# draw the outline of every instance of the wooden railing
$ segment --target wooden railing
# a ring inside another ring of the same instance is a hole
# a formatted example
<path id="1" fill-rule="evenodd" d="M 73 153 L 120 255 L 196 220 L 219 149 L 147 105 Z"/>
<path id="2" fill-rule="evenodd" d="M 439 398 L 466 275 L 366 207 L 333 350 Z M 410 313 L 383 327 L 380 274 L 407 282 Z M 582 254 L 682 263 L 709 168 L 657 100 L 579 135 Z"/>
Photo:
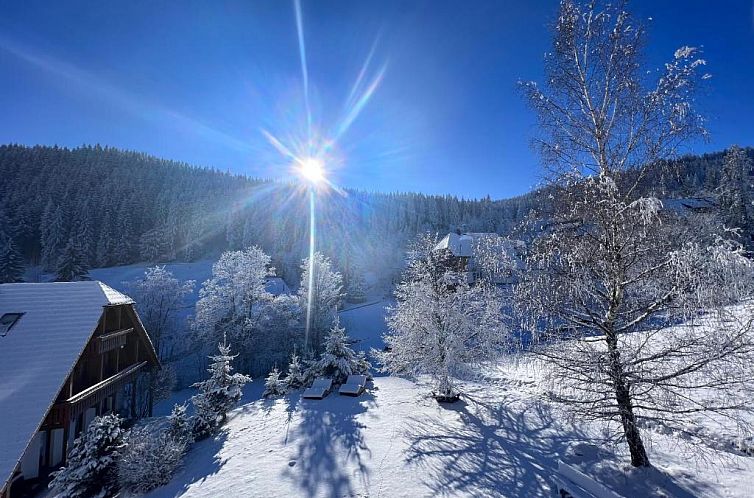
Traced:
<path id="1" fill-rule="evenodd" d="M 122 387 L 133 379 L 148 364 L 147 360 L 133 365 L 98 383 L 74 395 L 59 405 L 66 405 L 66 409 L 70 410 L 69 417 L 72 418 L 83 412 L 90 407 L 100 402 L 107 397 L 115 393 Z"/>
<path id="2" fill-rule="evenodd" d="M 128 328 L 106 333 L 98 337 L 97 346 L 97 353 L 104 353 L 121 347 L 126 344 L 128 335 L 133 331 L 133 328 Z"/>

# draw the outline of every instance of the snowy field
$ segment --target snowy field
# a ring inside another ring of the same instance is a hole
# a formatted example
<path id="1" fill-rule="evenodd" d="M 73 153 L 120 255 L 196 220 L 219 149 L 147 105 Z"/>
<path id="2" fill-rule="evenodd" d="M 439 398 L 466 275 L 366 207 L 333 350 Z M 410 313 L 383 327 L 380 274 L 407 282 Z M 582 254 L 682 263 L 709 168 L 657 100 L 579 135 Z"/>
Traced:
<path id="1" fill-rule="evenodd" d="M 245 388 L 244 398 L 218 437 L 196 443 L 186 457 L 185 464 L 168 485 L 151 492 L 150 497 L 285 496 L 513 496 L 554 496 L 553 477 L 559 460 L 566 460 L 627 496 L 710 497 L 749 496 L 754 477 L 754 460 L 731 447 L 736 427 L 723 434 L 700 418 L 690 429 L 708 436 L 709 446 L 700 452 L 679 442 L 678 436 L 653 429 L 644 431 L 654 469 L 632 469 L 623 450 L 605 444 L 599 427 L 571 419 L 560 407 L 544 400 L 540 376 L 529 361 L 512 358 L 488 368 L 484 379 L 465 381 L 462 401 L 453 405 L 440 405 L 427 396 L 430 387 L 394 377 L 376 377 L 370 390 L 358 399 L 331 395 L 322 401 L 302 400 L 298 391 L 274 400 L 262 400 L 263 379 L 258 378 Z M 372 288 L 366 303 L 346 306 L 339 315 L 357 349 L 383 348 L 385 307 L 393 303 L 382 291 Z M 200 283 L 210 277 L 212 261 L 164 265 L 180 280 L 196 279 L 197 286 L 183 314 L 192 314 Z M 124 282 L 141 277 L 147 265 L 131 265 L 91 270 L 91 277 L 124 291 Z M 174 402 L 186 401 L 194 390 L 176 392 L 172 399 L 157 406 L 155 415 L 166 415 Z"/>
<path id="2" fill-rule="evenodd" d="M 597 430 L 587 424 L 572 422 L 558 408 L 542 400 L 536 374 L 528 364 L 511 361 L 496 367 L 484 382 L 466 382 L 462 401 L 453 405 L 441 405 L 426 396 L 429 387 L 394 377 L 376 377 L 371 391 L 357 399 L 332 395 L 321 401 L 300 399 L 299 391 L 277 400 L 261 400 L 262 381 L 258 379 L 247 387 L 243 404 L 233 412 L 220 436 L 197 443 L 187 456 L 185 464 L 168 485 L 151 493 L 149 497 L 288 496 L 333 497 L 337 496 L 408 497 L 441 495 L 464 496 L 554 496 L 552 475 L 559 459 L 574 463 L 627 496 L 709 497 L 748 496 L 754 473 L 754 458 L 726 451 L 711 451 L 704 455 L 687 452 L 676 439 L 664 434 L 647 432 L 654 469 L 631 469 L 625 456 L 604 445 Z M 627 476 L 635 483 L 629 488 Z M 189 392 L 176 393 L 185 398 Z"/>

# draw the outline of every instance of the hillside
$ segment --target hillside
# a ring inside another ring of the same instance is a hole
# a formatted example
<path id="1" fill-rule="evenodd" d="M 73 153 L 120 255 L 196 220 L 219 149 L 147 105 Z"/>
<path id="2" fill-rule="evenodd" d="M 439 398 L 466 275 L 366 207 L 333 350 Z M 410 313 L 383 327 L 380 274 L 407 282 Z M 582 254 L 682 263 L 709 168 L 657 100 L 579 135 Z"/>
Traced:
<path id="1" fill-rule="evenodd" d="M 548 401 L 542 366 L 524 356 L 509 357 L 486 369 L 480 379 L 466 379 L 461 402 L 444 407 L 428 396 L 430 386 L 393 377 L 376 377 L 370 391 L 356 399 L 332 394 L 321 401 L 301 399 L 299 391 L 271 400 L 261 399 L 262 382 L 259 378 L 246 388 L 243 404 L 231 413 L 227 427 L 215 438 L 198 443 L 188 455 L 185 464 L 168 485 L 152 492 L 149 497 L 280 496 L 431 496 L 442 495 L 526 497 L 552 495 L 557 461 L 564 460 L 628 497 L 745 496 L 754 461 L 732 446 L 741 438 L 735 425 L 700 416 L 687 429 L 704 436 L 705 445 L 685 446 L 681 435 L 664 432 L 660 427 L 646 429 L 654 464 L 650 469 L 633 469 L 625 464 L 625 447 L 608 444 L 599 424 L 568 417 L 562 406 Z M 171 401 L 179 401 L 191 393 L 184 390 Z M 171 402 L 160 407 L 165 414 L 170 410 Z M 670 329 L 665 334 L 683 333 L 681 329 Z"/>
<path id="2" fill-rule="evenodd" d="M 0 219 L 28 263 L 52 267 L 70 238 L 78 242 L 90 267 L 101 267 L 141 262 L 190 261 L 219 252 L 255 244 L 272 254 L 280 273 L 294 273 L 292 280 L 297 280 L 298 265 L 306 253 L 308 238 L 308 199 L 297 185 L 266 181 L 165 160 L 138 153 L 97 146 L 71 148 L 7 145 L 0 147 Z M 403 243 L 418 232 L 462 227 L 477 231 L 506 231 L 530 209 L 528 196 L 504 201 L 458 199 L 454 197 L 404 193 L 385 194 L 347 190 L 343 195 L 332 193 L 317 200 L 319 248 L 336 259 L 342 269 L 355 264 L 383 269 L 392 267 L 401 260 Z"/>
<path id="3" fill-rule="evenodd" d="M 274 256 L 279 270 L 296 274 L 299 261 L 304 256 L 308 237 L 308 202 L 303 192 L 295 185 L 256 179 L 107 147 L 87 146 L 71 149 L 57 147 L 5 145 L 0 148 L 0 224 L 13 238 L 16 246 L 28 263 L 51 267 L 71 237 L 78 241 L 91 268 L 141 262 L 190 261 L 226 250 L 257 244 Z M 541 208 L 545 198 L 536 192 L 509 200 L 471 199 L 410 193 L 380 193 L 346 190 L 344 195 L 331 194 L 318 200 L 317 207 L 320 247 L 344 268 L 353 264 L 388 269 L 400 260 L 405 241 L 421 231 L 444 231 L 458 227 L 471 231 L 509 232 L 535 205 Z M 655 168 L 643 181 L 643 191 L 661 197 L 694 197 L 713 194 L 719 186 L 724 152 L 687 156 L 671 163 L 671 168 Z M 746 151 L 754 159 L 754 148 Z"/>

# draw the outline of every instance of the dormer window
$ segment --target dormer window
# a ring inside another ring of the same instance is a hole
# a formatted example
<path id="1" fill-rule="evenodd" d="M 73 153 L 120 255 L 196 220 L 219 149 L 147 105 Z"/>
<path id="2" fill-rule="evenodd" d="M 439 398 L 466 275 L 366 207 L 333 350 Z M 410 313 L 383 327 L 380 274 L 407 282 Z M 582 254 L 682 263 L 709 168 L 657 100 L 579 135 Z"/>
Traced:
<path id="1" fill-rule="evenodd" d="M 0 318 L 0 337 L 5 337 L 13 326 L 16 324 L 23 314 L 24 313 L 4 313 Z"/>

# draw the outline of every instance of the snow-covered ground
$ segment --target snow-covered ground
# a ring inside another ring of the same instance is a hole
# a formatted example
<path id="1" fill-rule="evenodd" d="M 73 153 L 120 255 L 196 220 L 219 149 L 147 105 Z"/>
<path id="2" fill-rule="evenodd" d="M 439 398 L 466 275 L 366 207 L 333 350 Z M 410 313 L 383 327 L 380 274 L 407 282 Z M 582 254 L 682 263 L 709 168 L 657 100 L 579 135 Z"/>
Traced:
<path id="1" fill-rule="evenodd" d="M 332 394 L 322 401 L 302 400 L 299 392 L 274 400 L 261 400 L 262 382 L 258 379 L 248 386 L 241 406 L 233 412 L 225 428 L 217 437 L 197 443 L 186 458 L 185 465 L 168 485 L 151 493 L 150 497 L 285 496 L 371 496 L 376 497 L 449 495 L 470 496 L 553 496 L 553 478 L 558 459 L 573 463 L 628 496 L 749 496 L 754 477 L 754 458 L 728 451 L 706 454 L 707 461 L 685 451 L 672 436 L 649 432 L 654 469 L 631 469 L 624 453 L 603 444 L 596 427 L 571 420 L 541 397 L 537 377 L 530 364 L 511 359 L 491 369 L 485 381 L 465 382 L 462 402 L 444 406 L 427 397 L 428 386 L 393 377 L 377 377 L 368 393 L 356 399 Z"/>
<path id="2" fill-rule="evenodd" d="M 430 387 L 394 377 L 376 377 L 369 392 L 357 399 L 332 395 L 321 401 L 301 400 L 299 391 L 275 400 L 260 400 L 264 379 L 257 379 L 246 387 L 243 401 L 218 437 L 196 443 L 186 458 L 185 465 L 168 485 L 151 492 L 150 497 L 285 496 L 553 496 L 553 478 L 559 459 L 569 462 L 629 497 L 637 496 L 714 497 L 749 496 L 754 480 L 754 460 L 731 448 L 731 436 L 706 426 L 700 418 L 693 429 L 708 435 L 709 448 L 701 453 L 680 443 L 677 436 L 652 429 L 644 431 L 654 469 L 630 469 L 625 451 L 605 444 L 598 426 L 572 419 L 558 406 L 545 401 L 538 373 L 531 362 L 512 357 L 485 370 L 485 379 L 464 382 L 462 402 L 452 405 L 439 405 L 427 395 Z M 357 349 L 382 348 L 385 307 L 392 303 L 383 290 L 371 289 L 366 303 L 346 306 L 339 315 Z M 123 282 L 142 277 L 146 264 L 91 270 L 91 277 L 124 291 Z M 165 265 L 180 280 L 197 280 L 197 287 L 210 276 L 213 260 Z M 185 401 L 194 392 L 190 389 L 179 392 L 156 408 L 156 415 L 166 415 L 173 403 Z M 192 314 L 197 290 L 188 302 Z"/>

